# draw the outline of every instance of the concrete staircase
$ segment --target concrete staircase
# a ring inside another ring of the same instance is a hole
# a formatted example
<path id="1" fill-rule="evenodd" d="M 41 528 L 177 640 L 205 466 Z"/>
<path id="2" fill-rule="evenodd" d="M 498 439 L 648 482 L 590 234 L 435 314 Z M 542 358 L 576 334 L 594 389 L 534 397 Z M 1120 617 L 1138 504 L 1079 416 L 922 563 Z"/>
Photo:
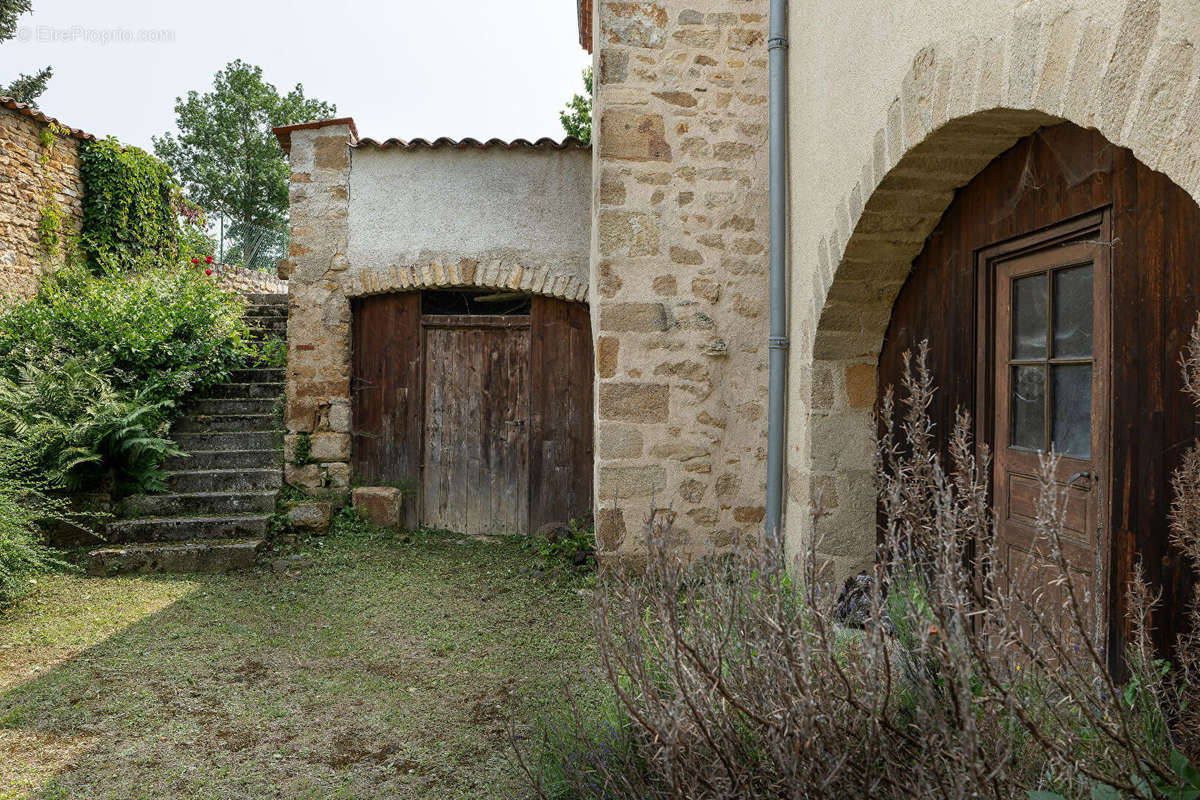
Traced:
<path id="1" fill-rule="evenodd" d="M 105 546 L 89 552 L 88 574 L 101 576 L 133 572 L 216 572 L 253 566 L 260 551 L 266 547 L 277 496 L 282 486 L 282 430 L 277 408 L 284 394 L 285 369 L 264 366 L 234 371 L 230 381 L 216 386 L 189 403 L 186 414 L 173 425 L 171 437 L 187 455 L 167 459 L 168 493 L 126 497 L 117 510 L 118 519 L 107 525 Z M 255 340 L 286 338 L 287 294 L 250 294 L 246 317 Z"/>

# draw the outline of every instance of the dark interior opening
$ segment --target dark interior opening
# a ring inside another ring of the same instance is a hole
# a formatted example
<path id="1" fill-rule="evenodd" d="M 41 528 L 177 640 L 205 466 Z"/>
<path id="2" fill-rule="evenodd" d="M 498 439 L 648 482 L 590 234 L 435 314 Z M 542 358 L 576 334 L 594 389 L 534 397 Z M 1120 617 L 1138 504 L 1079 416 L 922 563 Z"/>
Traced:
<path id="1" fill-rule="evenodd" d="M 433 290 L 421 292 L 421 314 L 426 315 L 450 316 L 457 315 L 522 316 L 529 316 L 531 308 L 531 294 L 517 291 L 483 289 L 453 291 Z"/>

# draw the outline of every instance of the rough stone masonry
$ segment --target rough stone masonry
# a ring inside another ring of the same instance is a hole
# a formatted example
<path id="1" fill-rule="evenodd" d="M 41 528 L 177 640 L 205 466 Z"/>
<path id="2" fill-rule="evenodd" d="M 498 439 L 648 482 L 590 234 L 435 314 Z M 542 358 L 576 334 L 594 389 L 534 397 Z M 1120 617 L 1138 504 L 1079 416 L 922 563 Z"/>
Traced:
<path id="1" fill-rule="evenodd" d="M 591 299 L 597 358 L 596 508 L 599 537 L 605 550 L 638 548 L 643 523 L 652 506 L 676 512 L 673 534 L 684 551 L 695 553 L 729 544 L 734 535 L 757 535 L 763 518 L 767 373 L 767 0 L 603 2 L 593 7 L 596 103 Z"/>
<path id="2" fill-rule="evenodd" d="M 0 98 L 0 301 L 31 298 L 45 267 L 57 260 L 56 254 L 48 252 L 39 233 L 39 223 L 47 205 L 56 204 L 61 222 L 58 233 L 61 242 L 79 235 L 82 222 L 82 185 L 79 175 L 78 141 L 93 138 L 82 131 L 59 128 L 62 134 L 51 137 L 46 133 L 56 122 L 30 107 L 7 98 Z"/>

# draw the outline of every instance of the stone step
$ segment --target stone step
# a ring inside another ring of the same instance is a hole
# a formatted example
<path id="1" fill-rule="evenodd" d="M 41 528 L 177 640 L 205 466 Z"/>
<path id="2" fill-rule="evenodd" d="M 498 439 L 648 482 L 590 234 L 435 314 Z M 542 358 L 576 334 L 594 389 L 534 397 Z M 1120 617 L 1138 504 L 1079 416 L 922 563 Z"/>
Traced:
<path id="1" fill-rule="evenodd" d="M 282 317 L 265 315 L 259 316 L 247 316 L 243 318 L 252 329 L 286 330 L 288 323 L 287 317 Z"/>
<path id="2" fill-rule="evenodd" d="M 285 370 L 281 367 L 259 367 L 248 369 L 237 369 L 232 371 L 230 383 L 277 383 L 281 385 L 286 379 Z"/>
<path id="3" fill-rule="evenodd" d="M 214 398 L 193 400 L 188 404 L 187 413 L 194 415 L 264 414 L 269 415 L 274 414 L 278 400 L 267 398 L 252 399 L 240 398 Z"/>
<path id="4" fill-rule="evenodd" d="M 278 425 L 274 414 L 242 414 L 204 415 L 190 414 L 182 417 L 172 424 L 172 433 L 231 432 L 254 431 L 264 431 L 276 429 Z"/>
<path id="5" fill-rule="evenodd" d="M 247 303 L 251 305 L 269 305 L 282 304 L 286 306 L 288 302 L 288 293 L 247 293 L 245 296 Z"/>
<path id="6" fill-rule="evenodd" d="M 260 552 L 266 548 L 266 540 L 259 539 L 227 539 L 205 540 L 174 543 L 139 543 L 118 547 L 105 547 L 89 552 L 87 572 L 91 576 L 100 577 L 133 573 L 217 573 L 254 567 Z"/>
<path id="7" fill-rule="evenodd" d="M 185 453 L 204 450 L 269 450 L 282 448 L 281 432 L 267 429 L 259 431 L 205 432 L 188 432 L 173 434 L 172 438 Z"/>
<path id="8" fill-rule="evenodd" d="M 282 470 L 278 467 L 273 468 L 251 469 L 227 468 L 167 471 L 167 483 L 173 493 L 220 493 L 277 490 L 282 487 L 283 479 Z"/>
<path id="9" fill-rule="evenodd" d="M 253 304 L 246 307 L 243 317 L 247 319 L 256 318 L 277 318 L 286 319 L 288 315 L 288 306 L 285 304 Z"/>
<path id="10" fill-rule="evenodd" d="M 200 471 L 214 469 L 281 469 L 283 461 L 282 449 L 260 449 L 258 450 L 200 450 L 191 452 L 184 456 L 171 456 L 164 461 L 163 468 L 168 471 Z"/>
<path id="11" fill-rule="evenodd" d="M 206 516 L 128 519 L 110 522 L 106 527 L 106 538 L 110 544 L 158 542 L 175 542 L 193 540 L 266 537 L 270 529 L 270 516 L 266 514 L 233 516 Z"/>
<path id="12" fill-rule="evenodd" d="M 249 399 L 276 398 L 282 396 L 285 390 L 285 385 L 280 382 L 230 382 L 211 387 L 202 399 L 211 399 L 238 398 Z"/>
<path id="13" fill-rule="evenodd" d="M 233 516 L 269 513 L 274 509 L 277 491 L 273 490 L 255 491 L 177 493 L 173 494 L 139 495 L 128 497 L 119 504 L 119 515 L 124 518 L 167 517 Z"/>

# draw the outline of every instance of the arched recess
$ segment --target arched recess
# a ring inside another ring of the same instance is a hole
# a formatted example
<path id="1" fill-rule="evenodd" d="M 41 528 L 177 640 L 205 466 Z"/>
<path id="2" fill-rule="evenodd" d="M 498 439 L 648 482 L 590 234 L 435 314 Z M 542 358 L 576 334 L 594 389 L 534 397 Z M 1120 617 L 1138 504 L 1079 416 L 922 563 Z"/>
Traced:
<path id="1" fill-rule="evenodd" d="M 817 246 L 811 293 L 802 299 L 794 324 L 798 348 L 791 414 L 802 417 L 789 453 L 789 549 L 802 553 L 811 534 L 809 504 L 819 495 L 825 503 L 817 556 L 840 577 L 864 567 L 874 559 L 875 521 L 870 424 L 877 386 L 877 363 L 894 305 L 916 258 L 958 191 L 1023 137 L 1065 121 L 1096 130 L 1116 147 L 1128 148 L 1141 163 L 1162 173 L 1193 199 L 1200 199 L 1200 87 L 1193 43 L 1158 25 L 1159 3 L 1130 0 L 1119 23 L 1109 27 L 1035 5 L 1022 7 L 1007 41 L 970 39 L 950 48 L 930 46 L 918 54 L 881 120 L 856 182 L 849 185 L 830 214 L 835 223 Z"/>

